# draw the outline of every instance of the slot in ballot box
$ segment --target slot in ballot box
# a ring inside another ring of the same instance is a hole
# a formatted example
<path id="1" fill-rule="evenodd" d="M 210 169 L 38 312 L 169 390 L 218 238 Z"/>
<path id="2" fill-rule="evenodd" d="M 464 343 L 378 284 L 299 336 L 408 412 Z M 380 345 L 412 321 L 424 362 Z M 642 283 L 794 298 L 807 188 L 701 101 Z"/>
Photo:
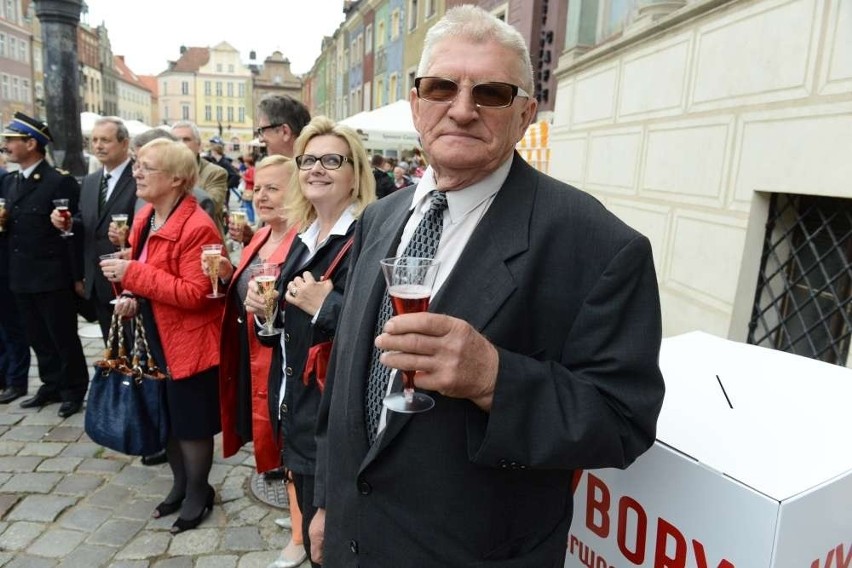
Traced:
<path id="1" fill-rule="evenodd" d="M 660 362 L 667 389 L 654 446 L 626 470 L 607 469 L 583 471 L 575 476 L 575 509 L 565 566 L 597 568 L 651 567 L 656 568 L 852 568 L 852 370 L 787 353 L 726 340 L 701 332 L 693 332 L 663 340 Z"/>

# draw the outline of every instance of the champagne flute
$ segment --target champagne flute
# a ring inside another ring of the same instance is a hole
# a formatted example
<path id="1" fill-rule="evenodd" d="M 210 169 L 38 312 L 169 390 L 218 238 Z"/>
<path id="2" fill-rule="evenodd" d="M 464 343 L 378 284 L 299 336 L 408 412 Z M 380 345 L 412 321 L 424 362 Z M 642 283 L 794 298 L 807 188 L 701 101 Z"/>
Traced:
<path id="1" fill-rule="evenodd" d="M 429 258 L 403 256 L 381 260 L 380 264 L 387 284 L 389 296 L 395 315 L 422 312 L 428 309 L 430 298 L 437 274 L 439 262 Z M 402 413 L 415 413 L 427 411 L 434 406 L 434 400 L 426 394 L 414 391 L 414 378 L 417 370 L 401 370 L 403 387 L 403 391 L 389 394 L 384 398 L 383 403 L 389 410 Z"/>
<path id="2" fill-rule="evenodd" d="M 252 272 L 253 278 L 257 284 L 260 294 L 264 299 L 264 316 L 265 320 L 262 328 L 257 334 L 267 337 L 280 334 L 283 330 L 275 326 L 275 321 L 278 311 L 278 300 L 274 293 L 276 289 L 275 285 L 278 277 L 279 269 L 279 265 L 271 263 L 264 263 L 251 268 Z"/>
<path id="3" fill-rule="evenodd" d="M 5 205 L 6 199 L 4 198 L 0 198 L 0 213 L 2 213 L 5 209 Z M 0 232 L 4 232 L 5 230 L 5 221 L 0 221 Z"/>
<path id="4" fill-rule="evenodd" d="M 115 224 L 120 233 L 120 251 L 124 251 L 126 244 L 126 230 L 128 222 L 128 214 L 114 214 L 110 217 Z"/>
<path id="5" fill-rule="evenodd" d="M 238 230 L 240 234 L 240 238 L 242 239 L 243 228 L 247 223 L 247 212 L 245 208 L 236 208 L 230 211 L 230 221 Z M 241 240 L 239 241 L 234 241 L 233 249 L 235 252 L 243 250 L 243 244 Z"/>
<path id="6" fill-rule="evenodd" d="M 69 207 L 69 199 L 65 198 L 52 200 L 54 205 L 63 219 L 65 228 L 62 231 L 61 236 L 66 238 L 74 234 L 71 230 L 71 215 Z"/>
<path id="7" fill-rule="evenodd" d="M 202 245 L 202 257 L 208 272 L 212 287 L 212 293 L 205 296 L 208 298 L 221 298 L 226 295 L 218 291 L 219 275 L 218 275 L 223 245 L 221 244 L 209 244 L 207 245 Z"/>
<path id="8" fill-rule="evenodd" d="M 113 305 L 118 303 L 118 297 L 121 292 L 121 287 L 119 283 L 111 282 L 110 281 L 115 298 L 108 302 Z M 121 259 L 122 257 L 120 252 L 111 253 L 98 256 L 100 260 Z"/>

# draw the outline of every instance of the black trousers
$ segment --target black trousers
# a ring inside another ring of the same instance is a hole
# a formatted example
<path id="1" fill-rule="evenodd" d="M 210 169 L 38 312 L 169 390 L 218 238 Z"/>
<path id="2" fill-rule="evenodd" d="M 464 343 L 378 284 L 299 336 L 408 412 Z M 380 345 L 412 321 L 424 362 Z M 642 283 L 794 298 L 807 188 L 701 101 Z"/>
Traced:
<path id="1" fill-rule="evenodd" d="M 310 543 L 309 528 L 311 521 L 318 510 L 313 504 L 315 476 L 311 475 L 303 475 L 292 472 L 292 477 L 296 492 L 296 496 L 302 513 L 302 526 L 304 547 L 310 559 Z M 311 567 L 318 568 L 322 565 L 316 563 L 311 560 Z"/>
<path id="2" fill-rule="evenodd" d="M 78 332 L 75 295 L 71 287 L 67 289 L 47 292 L 15 294 L 20 316 L 23 321 L 29 343 L 37 357 L 39 374 L 43 384 L 39 389 L 39 393 L 49 398 L 63 401 L 82 402 L 87 389 L 89 374 Z"/>
<path id="3" fill-rule="evenodd" d="M 113 294 L 106 298 L 101 298 L 98 294 L 97 287 L 93 287 L 91 295 L 91 300 L 94 305 L 99 325 L 101 329 L 105 346 L 107 341 L 113 313 L 114 309 L 114 305 L 110 303 L 114 298 Z"/>
<path id="4" fill-rule="evenodd" d="M 5 387 L 27 388 L 30 362 L 30 349 L 23 323 L 13 296 L 9 289 L 7 276 L 0 276 L 0 386 Z"/>

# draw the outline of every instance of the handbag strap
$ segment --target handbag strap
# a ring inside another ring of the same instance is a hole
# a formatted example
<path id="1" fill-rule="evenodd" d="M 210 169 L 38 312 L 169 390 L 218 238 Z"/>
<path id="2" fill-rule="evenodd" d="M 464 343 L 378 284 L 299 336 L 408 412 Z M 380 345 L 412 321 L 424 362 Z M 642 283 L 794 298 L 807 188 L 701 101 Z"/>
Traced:
<path id="1" fill-rule="evenodd" d="M 104 353 L 104 360 L 112 360 L 115 353 L 119 358 L 126 357 L 127 353 L 123 339 L 121 317 L 119 314 L 114 312 L 110 324 L 107 342 Z"/>
<path id="2" fill-rule="evenodd" d="M 143 375 L 158 380 L 167 378 L 167 375 L 160 370 L 156 364 L 152 355 L 143 323 L 142 317 L 142 313 L 137 313 L 134 320 L 135 326 L 134 351 L 132 361 L 132 369 L 137 380 L 141 380 Z M 139 365 L 143 354 L 146 360 L 146 370 Z"/>
<path id="3" fill-rule="evenodd" d="M 332 276 L 337 267 L 340 263 L 353 244 L 354 237 L 350 237 L 342 247 L 322 276 L 321 275 L 320 281 L 326 280 Z"/>

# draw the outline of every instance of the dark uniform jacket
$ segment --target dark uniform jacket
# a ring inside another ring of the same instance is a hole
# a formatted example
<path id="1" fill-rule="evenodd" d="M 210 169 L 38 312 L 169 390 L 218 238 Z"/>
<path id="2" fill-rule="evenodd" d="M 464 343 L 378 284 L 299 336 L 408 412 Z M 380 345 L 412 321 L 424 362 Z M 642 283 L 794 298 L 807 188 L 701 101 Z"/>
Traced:
<path id="1" fill-rule="evenodd" d="M 78 256 L 74 254 L 74 238 L 63 238 L 60 231 L 53 226 L 50 220 L 54 199 L 67 198 L 72 215 L 77 214 L 80 188 L 76 180 L 69 174 L 58 171 L 43 160 L 25 181 L 15 174 L 5 176 L 0 187 L 0 196 L 5 197 L 8 214 L 5 233 L 0 234 L 0 257 L 0 267 L 8 261 L 10 290 L 16 293 L 35 293 L 52 291 L 73 287 L 74 280 L 82 280 L 82 265 Z"/>

